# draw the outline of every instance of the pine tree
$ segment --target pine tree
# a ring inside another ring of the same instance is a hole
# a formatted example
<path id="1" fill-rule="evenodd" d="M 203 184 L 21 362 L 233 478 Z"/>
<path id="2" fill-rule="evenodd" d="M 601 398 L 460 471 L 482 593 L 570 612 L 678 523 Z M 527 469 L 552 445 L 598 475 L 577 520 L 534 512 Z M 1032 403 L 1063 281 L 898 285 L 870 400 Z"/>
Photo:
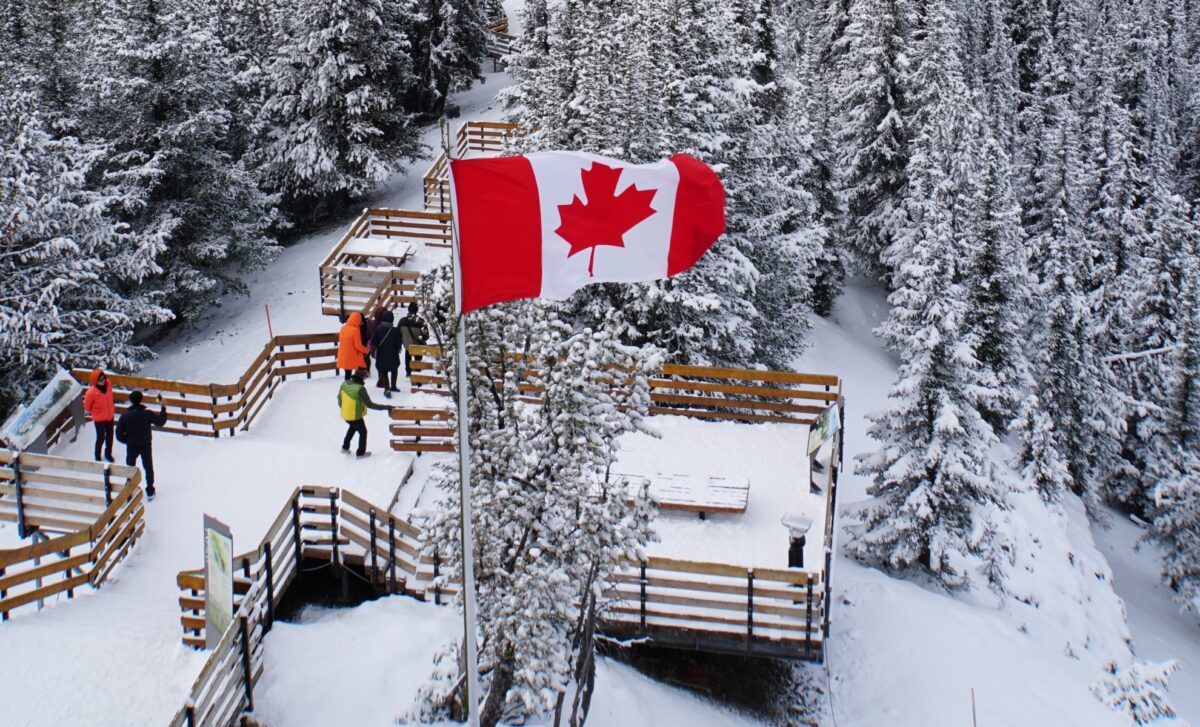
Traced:
<path id="1" fill-rule="evenodd" d="M 265 130 L 256 159 L 272 189 L 283 194 L 283 207 L 292 218 L 309 223 L 324 216 L 330 208 L 365 193 L 395 170 L 402 159 L 414 159 L 419 149 L 416 133 L 395 89 L 416 84 L 407 36 L 400 30 L 408 20 L 404 13 L 406 6 L 395 0 L 335 1 L 302 0 L 276 37 L 278 48 L 267 69 L 269 96 L 263 107 L 261 125 Z"/>
<path id="2" fill-rule="evenodd" d="M 603 587 L 621 560 L 638 558 L 649 539 L 652 509 L 643 491 L 626 504 L 627 484 L 608 480 L 608 470 L 617 455 L 616 439 L 623 433 L 645 430 L 640 419 L 649 406 L 648 374 L 662 363 L 651 351 L 634 349 L 619 343 L 615 317 L 602 330 L 578 329 L 560 320 L 552 307 L 529 301 L 486 308 L 469 316 L 466 334 L 470 360 L 468 412 L 472 451 L 472 503 L 474 507 L 482 662 L 489 665 L 480 722 L 491 727 L 504 715 L 561 714 L 569 686 L 586 691 L 595 677 L 591 646 L 597 612 L 604 604 Z M 457 468 L 436 470 L 434 480 L 447 496 L 431 523 L 429 547 L 441 549 L 450 578 L 461 572 Z M 411 717 L 420 721 L 439 721 L 455 714 L 455 695 L 447 688 L 444 665 L 419 695 Z M 531 394 L 522 390 L 529 381 L 539 382 L 535 407 L 521 402 Z M 455 382 L 454 360 L 449 356 L 442 361 Z M 448 298 L 425 305 L 450 310 Z M 437 330 L 438 339 L 450 340 L 453 329 Z M 427 283 L 427 290 L 448 291 L 448 285 Z M 613 370 L 620 370 L 621 386 L 613 387 Z M 572 708 L 571 724 L 579 724 L 578 708 Z"/>
<path id="3" fill-rule="evenodd" d="M 120 227 L 104 216 L 104 198 L 84 187 L 91 156 L 72 137 L 53 139 L 36 110 L 35 96 L 0 82 L 0 292 L 0 412 L 8 411 L 17 401 L 27 398 L 58 367 L 102 367 L 129 372 L 150 355 L 148 349 L 130 343 L 136 324 L 164 320 L 169 314 L 159 309 L 148 309 L 122 299 L 109 285 L 110 273 L 104 261 L 127 239 Z M 0 61 L 0 80 L 7 69 Z"/>
<path id="4" fill-rule="evenodd" d="M 1024 235 L 1020 227 L 1020 208 L 1015 201 L 1011 184 L 1012 166 L 1000 143 L 990 137 L 985 140 L 981 154 L 982 167 L 978 195 L 979 251 L 975 257 L 971 277 L 970 303 L 963 330 L 978 339 L 975 354 L 985 373 L 988 385 L 996 394 L 981 402 L 981 413 L 997 432 L 1003 432 L 1016 415 L 1018 406 L 1029 383 L 1028 364 L 1022 352 L 1022 334 L 1025 327 L 1024 312 L 1030 308 L 1029 279 L 1020 245 Z"/>
<path id="5" fill-rule="evenodd" d="M 887 266 L 881 261 L 882 252 L 892 245 L 906 224 L 902 203 L 907 184 L 908 145 L 911 134 L 905 79 L 908 71 L 906 54 L 911 14 L 907 0 L 852 0 L 835 91 L 839 111 L 837 119 L 841 202 L 846 212 L 845 227 L 838 235 L 853 252 L 860 268 L 873 277 L 890 285 Z"/>
<path id="6" fill-rule="evenodd" d="M 913 143 L 905 214 L 911 225 L 889 248 L 884 260 L 895 270 L 891 313 L 882 331 L 902 362 L 890 396 L 897 403 L 874 420 L 869 433 L 884 446 L 860 460 L 858 472 L 875 478 L 869 493 L 875 498 L 859 508 L 860 523 L 848 548 L 858 556 L 898 570 L 920 563 L 949 587 L 967 586 L 969 558 L 985 551 L 981 514 L 1000 506 L 1003 500 L 989 455 L 996 436 L 980 413 L 981 403 L 996 396 L 977 357 L 978 334 L 967 327 L 970 294 L 977 227 L 967 205 L 975 195 L 972 169 L 980 122 L 962 77 L 956 40 L 959 20 L 947 0 L 929 3 L 925 28 L 914 47 L 915 75 L 922 87 L 920 125 Z"/>
<path id="7" fill-rule="evenodd" d="M 440 116 L 451 92 L 468 89 L 473 81 L 482 79 L 482 64 L 487 55 L 487 32 L 484 27 L 485 14 L 481 0 L 416 0 L 416 16 L 419 20 L 414 24 L 412 39 L 417 106 L 420 110 Z"/>
<path id="8" fill-rule="evenodd" d="M 279 249 L 264 231 L 273 223 L 272 198 L 262 193 L 249 171 L 232 161 L 229 150 L 231 76 L 222 47 L 217 43 L 216 16 L 199 8 L 169 0 L 106 0 L 99 14 L 102 24 L 90 56 L 84 125 L 91 138 L 104 144 L 107 156 L 96 172 L 95 181 L 113 201 L 113 213 L 131 229 L 130 242 L 112 262 L 128 296 L 163 302 L 179 317 L 188 318 L 219 302 L 228 291 L 245 291 L 245 285 L 232 275 L 240 269 L 263 266 Z"/>
<path id="9" fill-rule="evenodd" d="M 1178 669 L 1178 663 L 1171 661 L 1156 664 L 1135 659 L 1128 667 L 1122 669 L 1115 664 L 1108 664 L 1109 675 L 1092 687 L 1093 693 L 1110 708 L 1129 716 L 1136 725 L 1154 724 L 1177 716 L 1168 699 L 1166 687 L 1170 675 Z"/>

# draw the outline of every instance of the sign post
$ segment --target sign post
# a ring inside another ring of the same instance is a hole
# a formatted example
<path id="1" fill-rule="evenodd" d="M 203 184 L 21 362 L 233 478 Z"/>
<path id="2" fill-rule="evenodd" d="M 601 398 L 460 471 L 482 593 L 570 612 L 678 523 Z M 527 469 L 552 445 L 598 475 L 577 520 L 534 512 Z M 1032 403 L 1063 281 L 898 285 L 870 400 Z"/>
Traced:
<path id="1" fill-rule="evenodd" d="M 812 472 L 819 471 L 824 468 L 818 461 L 817 456 L 822 447 L 836 436 L 840 429 L 840 409 L 835 402 L 818 416 L 810 427 L 807 449 L 807 453 L 810 463 L 810 490 L 816 492 L 820 490 L 812 476 Z"/>
<path id="2" fill-rule="evenodd" d="M 233 621 L 233 555 L 232 534 L 228 526 L 205 513 L 204 518 L 205 568 L 205 605 L 206 647 L 211 648 L 216 646 Z"/>

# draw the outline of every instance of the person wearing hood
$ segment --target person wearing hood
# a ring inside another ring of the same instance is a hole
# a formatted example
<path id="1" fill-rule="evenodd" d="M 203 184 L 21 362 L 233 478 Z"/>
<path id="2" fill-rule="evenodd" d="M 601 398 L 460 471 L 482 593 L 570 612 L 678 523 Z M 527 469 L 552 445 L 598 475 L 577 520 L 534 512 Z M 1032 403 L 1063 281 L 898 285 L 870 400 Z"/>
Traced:
<path id="1" fill-rule="evenodd" d="M 113 389 L 102 369 L 94 369 L 91 373 L 90 380 L 91 384 L 84 397 L 84 409 L 92 419 L 96 434 L 94 457 L 95 461 L 101 461 L 102 454 L 105 461 L 111 463 L 115 461 L 112 452 L 113 448 L 115 409 Z"/>
<path id="2" fill-rule="evenodd" d="M 368 346 L 362 341 L 363 315 L 358 312 L 352 312 L 346 322 L 340 329 L 337 362 L 337 367 L 345 372 L 345 380 L 350 381 L 354 372 L 366 366 L 365 354 L 369 352 Z"/>
<path id="3" fill-rule="evenodd" d="M 364 382 L 369 373 L 365 368 L 353 371 L 351 379 L 343 383 L 339 389 L 337 401 L 342 418 L 348 426 L 341 448 L 344 453 L 348 453 L 353 436 L 357 433 L 359 438 L 356 453 L 357 457 L 362 458 L 370 455 L 367 449 L 367 429 L 365 423 L 365 416 L 367 409 L 386 410 L 385 406 L 375 404 L 368 395 Z"/>
<path id="4" fill-rule="evenodd" d="M 377 386 L 385 390 L 384 395 L 389 398 L 397 388 L 397 379 L 400 362 L 401 337 L 393 325 L 394 315 L 391 310 L 385 310 L 371 340 L 370 346 L 379 376 Z"/>

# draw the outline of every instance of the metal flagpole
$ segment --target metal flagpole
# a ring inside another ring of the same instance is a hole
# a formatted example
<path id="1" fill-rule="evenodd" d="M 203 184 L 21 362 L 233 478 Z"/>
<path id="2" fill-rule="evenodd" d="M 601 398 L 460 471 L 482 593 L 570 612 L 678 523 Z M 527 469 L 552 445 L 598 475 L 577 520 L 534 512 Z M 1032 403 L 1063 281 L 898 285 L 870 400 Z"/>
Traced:
<path id="1" fill-rule="evenodd" d="M 456 356 L 458 399 L 458 415 L 457 419 L 460 473 L 460 490 L 464 601 L 464 634 L 466 645 L 466 665 L 468 722 L 471 727 L 479 727 L 479 706 L 480 690 L 478 670 L 478 651 L 476 630 L 477 610 L 474 570 L 474 549 L 470 479 L 470 452 L 467 421 L 468 417 L 467 364 L 465 333 L 465 316 L 462 312 L 461 279 L 457 226 L 454 216 L 455 205 L 451 177 L 451 210 L 452 260 L 457 321 L 456 342 Z M 448 124 L 443 118 L 443 146 L 448 162 L 452 155 L 449 139 Z"/>

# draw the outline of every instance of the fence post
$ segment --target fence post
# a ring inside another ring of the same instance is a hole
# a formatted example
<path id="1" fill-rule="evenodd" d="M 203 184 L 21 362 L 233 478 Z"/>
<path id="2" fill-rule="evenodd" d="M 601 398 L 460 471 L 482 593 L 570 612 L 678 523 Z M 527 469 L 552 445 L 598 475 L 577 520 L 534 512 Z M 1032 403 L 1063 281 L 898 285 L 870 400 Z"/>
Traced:
<path id="1" fill-rule="evenodd" d="M 339 555 L 339 551 L 337 521 L 338 510 L 337 505 L 337 494 L 335 490 L 331 490 L 329 495 L 330 507 L 331 537 L 331 560 L 332 570 L 336 573 L 338 567 Z"/>
<path id="2" fill-rule="evenodd" d="M 647 596 L 647 587 L 646 562 L 642 561 L 640 565 L 640 621 L 641 635 L 644 637 L 647 633 L 647 616 L 646 612 Z"/>
<path id="3" fill-rule="evenodd" d="M 337 316 L 342 323 L 346 323 L 346 283 L 343 279 L 344 274 L 341 270 L 337 270 Z"/>
<path id="4" fill-rule="evenodd" d="M 311 360 L 310 356 L 305 358 L 306 367 L 311 366 Z M 306 371 L 306 376 L 307 380 L 312 378 L 312 371 Z M 306 352 L 310 350 L 310 344 L 304 343 L 304 348 Z"/>
<path id="5" fill-rule="evenodd" d="M 754 587 L 754 575 L 752 569 L 747 569 L 747 651 L 751 650 L 753 638 L 753 619 L 754 609 L 753 605 Z"/>
<path id="6" fill-rule="evenodd" d="M 376 511 L 372 507 L 369 512 L 370 546 L 371 568 L 371 584 L 373 589 L 377 589 L 378 576 L 376 535 L 377 531 L 376 524 Z"/>
<path id="7" fill-rule="evenodd" d="M 187 727 L 195 727 L 195 705 L 189 702 L 189 703 L 185 705 L 185 718 Z"/>
<path id="8" fill-rule="evenodd" d="M 20 467 L 20 452 L 14 452 L 11 466 L 14 476 L 15 497 L 16 501 L 17 521 L 17 533 L 19 538 L 24 538 L 28 537 L 28 533 L 25 521 L 23 497 L 23 485 Z"/>
<path id="9" fill-rule="evenodd" d="M 9 618 L 9 612 L 6 610 L 0 610 L 0 622 L 6 622 Z M 3 601 L 7 594 L 7 590 L 0 588 L 0 601 Z M 0 567 L 0 578 L 3 578 L 5 574 L 5 568 Z"/>
<path id="10" fill-rule="evenodd" d="M 248 619 L 244 614 L 240 619 L 240 631 L 242 647 L 242 661 L 246 703 L 246 712 L 253 712 L 254 708 L 253 697 L 253 678 L 251 656 L 251 646 L 249 639 Z"/>
<path id="11" fill-rule="evenodd" d="M 825 585 L 824 608 L 824 637 L 828 640 L 830 625 L 830 606 L 832 549 L 827 546 L 826 550 L 825 567 Z"/>
<path id="12" fill-rule="evenodd" d="M 394 594 L 396 589 L 395 566 L 395 527 L 394 518 L 389 514 L 388 528 L 389 550 L 389 563 L 388 567 L 389 577 L 389 592 Z"/>
<path id="13" fill-rule="evenodd" d="M 435 553 L 433 557 L 434 594 L 435 600 L 435 605 L 440 605 L 440 585 L 439 581 L 440 573 L 440 557 Z"/>
<path id="14" fill-rule="evenodd" d="M 301 531 L 299 501 L 300 493 L 297 493 L 292 502 L 293 541 L 295 554 L 294 555 L 297 569 L 298 574 L 303 561 L 302 547 L 303 545 Z"/>
<path id="15" fill-rule="evenodd" d="M 266 583 L 267 591 L 267 618 L 265 624 L 265 630 L 268 631 L 272 628 L 274 617 L 274 588 L 273 577 L 272 546 L 269 540 L 263 544 L 264 550 Z"/>
<path id="16" fill-rule="evenodd" d="M 60 556 L 65 560 L 70 558 L 70 549 L 68 549 L 60 552 Z M 64 581 L 70 580 L 73 569 L 69 568 L 64 572 Z M 73 598 L 73 588 L 67 588 L 66 593 L 68 599 Z"/>
<path id="17" fill-rule="evenodd" d="M 106 462 L 103 468 L 104 491 L 106 507 L 112 504 L 112 492 L 110 468 L 110 464 Z"/>
<path id="18" fill-rule="evenodd" d="M 807 600 L 805 622 L 806 626 L 805 633 L 805 652 L 807 657 L 811 657 L 812 649 L 812 618 L 814 589 L 811 574 L 807 579 Z"/>

